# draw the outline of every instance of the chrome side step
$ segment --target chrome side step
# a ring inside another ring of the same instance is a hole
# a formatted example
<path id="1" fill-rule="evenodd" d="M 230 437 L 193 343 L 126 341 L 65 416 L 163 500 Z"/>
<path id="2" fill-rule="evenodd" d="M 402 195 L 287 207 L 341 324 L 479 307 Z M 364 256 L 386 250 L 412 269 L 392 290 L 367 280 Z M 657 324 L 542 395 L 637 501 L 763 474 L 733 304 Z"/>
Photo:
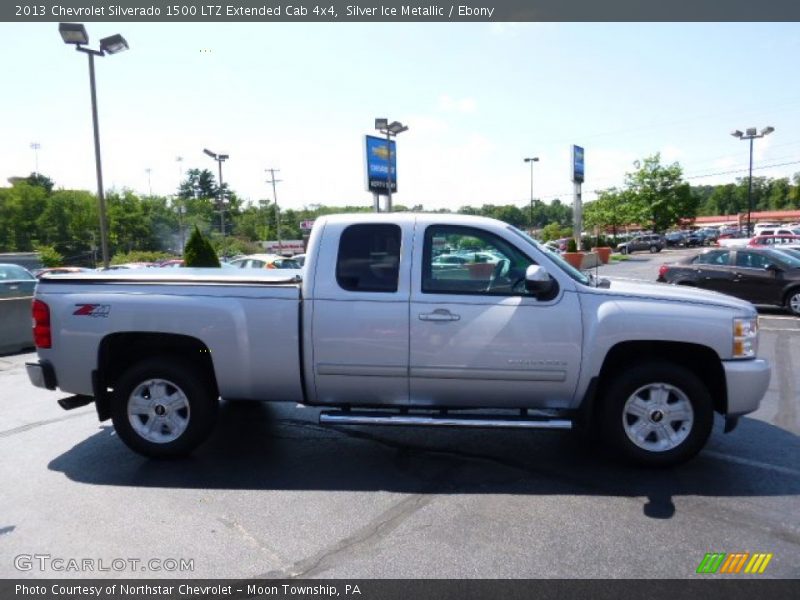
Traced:
<path id="1" fill-rule="evenodd" d="M 418 426 L 445 427 L 502 428 L 549 429 L 567 430 L 572 428 L 572 421 L 564 418 L 495 415 L 421 413 L 415 414 L 407 413 L 351 411 L 324 411 L 319 414 L 319 424 L 363 425 Z"/>

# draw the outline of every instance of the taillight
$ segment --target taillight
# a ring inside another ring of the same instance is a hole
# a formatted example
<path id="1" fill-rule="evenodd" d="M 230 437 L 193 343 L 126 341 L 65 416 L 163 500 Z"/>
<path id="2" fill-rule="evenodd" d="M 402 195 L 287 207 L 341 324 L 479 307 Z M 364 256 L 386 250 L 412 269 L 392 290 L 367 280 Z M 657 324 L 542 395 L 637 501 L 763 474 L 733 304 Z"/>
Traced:
<path id="1" fill-rule="evenodd" d="M 669 269 L 668 265 L 664 264 L 662 264 L 659 269 L 659 278 L 663 279 L 666 278 L 666 275 Z"/>
<path id="2" fill-rule="evenodd" d="M 52 342 L 51 338 L 50 313 L 48 305 L 40 300 L 34 299 L 32 304 L 33 332 L 34 341 L 37 348 L 51 348 Z"/>

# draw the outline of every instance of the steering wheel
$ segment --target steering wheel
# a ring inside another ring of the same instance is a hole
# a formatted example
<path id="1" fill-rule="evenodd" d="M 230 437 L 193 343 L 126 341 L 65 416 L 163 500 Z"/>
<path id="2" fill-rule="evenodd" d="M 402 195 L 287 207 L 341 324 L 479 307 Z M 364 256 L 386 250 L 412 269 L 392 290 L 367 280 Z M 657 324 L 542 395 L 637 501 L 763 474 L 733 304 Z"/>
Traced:
<path id="1" fill-rule="evenodd" d="M 495 266 L 491 275 L 487 286 L 486 291 L 491 291 L 495 283 L 498 279 L 507 275 L 510 269 L 510 260 L 506 259 L 500 259 Z"/>

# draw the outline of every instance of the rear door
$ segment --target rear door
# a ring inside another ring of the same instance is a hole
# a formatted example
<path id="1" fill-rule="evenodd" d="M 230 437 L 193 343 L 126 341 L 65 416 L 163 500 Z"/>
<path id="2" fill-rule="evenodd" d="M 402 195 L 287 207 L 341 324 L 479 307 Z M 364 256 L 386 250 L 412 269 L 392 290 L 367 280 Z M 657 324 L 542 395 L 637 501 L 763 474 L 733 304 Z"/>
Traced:
<path id="1" fill-rule="evenodd" d="M 326 224 L 324 237 L 315 267 L 314 293 L 310 300 L 311 319 L 310 346 L 314 401 L 321 404 L 403 405 L 408 402 L 409 319 L 408 315 L 410 244 L 403 244 L 401 226 L 384 222 L 351 224 L 334 222 Z"/>

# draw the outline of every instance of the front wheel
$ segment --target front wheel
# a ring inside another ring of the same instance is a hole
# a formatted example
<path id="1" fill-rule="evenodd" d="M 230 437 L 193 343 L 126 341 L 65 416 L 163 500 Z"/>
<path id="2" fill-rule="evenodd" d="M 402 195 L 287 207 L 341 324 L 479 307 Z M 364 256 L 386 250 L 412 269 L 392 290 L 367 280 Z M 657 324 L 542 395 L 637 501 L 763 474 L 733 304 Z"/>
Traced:
<path id="1" fill-rule="evenodd" d="M 789 292 L 786 297 L 786 306 L 789 311 L 795 316 L 800 317 L 800 289 L 794 289 Z"/>
<path id="2" fill-rule="evenodd" d="M 654 245 L 649 248 L 650 253 L 653 254 L 659 251 L 659 248 L 656 246 Z"/>
<path id="3" fill-rule="evenodd" d="M 605 438 L 629 460 L 647 466 L 672 466 L 689 460 L 701 450 L 710 435 L 713 423 L 713 408 L 711 398 L 705 385 L 694 373 L 676 364 L 653 362 L 634 366 L 615 376 L 605 395 L 603 419 Z"/>
<path id="4" fill-rule="evenodd" d="M 180 358 L 160 357 L 142 361 L 127 369 L 116 383 L 112 405 L 112 419 L 116 432 L 126 445 L 137 453 L 150 457 L 163 458 L 187 455 L 208 437 L 214 425 L 218 403 L 213 384 L 194 366 Z"/>

